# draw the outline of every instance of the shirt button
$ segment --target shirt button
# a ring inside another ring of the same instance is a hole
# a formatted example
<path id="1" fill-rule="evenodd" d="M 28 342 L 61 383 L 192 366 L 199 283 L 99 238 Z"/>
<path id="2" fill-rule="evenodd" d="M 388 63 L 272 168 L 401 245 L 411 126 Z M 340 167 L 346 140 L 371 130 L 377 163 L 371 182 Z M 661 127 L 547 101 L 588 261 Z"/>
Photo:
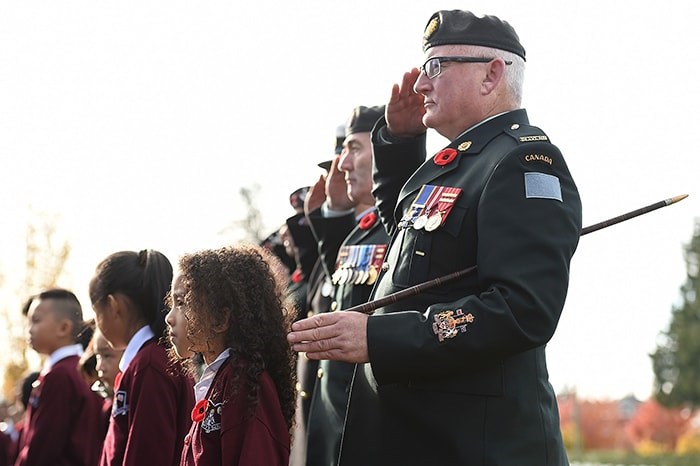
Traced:
<path id="1" fill-rule="evenodd" d="M 381 269 L 384 272 L 388 271 L 390 267 L 388 263 L 386 262 L 382 264 Z"/>

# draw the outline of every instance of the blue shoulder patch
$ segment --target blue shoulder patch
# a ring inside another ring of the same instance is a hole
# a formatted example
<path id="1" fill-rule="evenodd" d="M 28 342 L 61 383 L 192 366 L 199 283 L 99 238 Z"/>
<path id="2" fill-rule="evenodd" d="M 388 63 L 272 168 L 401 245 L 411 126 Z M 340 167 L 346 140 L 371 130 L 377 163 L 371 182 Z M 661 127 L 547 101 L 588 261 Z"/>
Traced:
<path id="1" fill-rule="evenodd" d="M 553 199 L 562 202 L 561 186 L 558 177 L 552 175 L 536 172 L 524 172 L 525 192 L 526 198 L 534 198 Z"/>

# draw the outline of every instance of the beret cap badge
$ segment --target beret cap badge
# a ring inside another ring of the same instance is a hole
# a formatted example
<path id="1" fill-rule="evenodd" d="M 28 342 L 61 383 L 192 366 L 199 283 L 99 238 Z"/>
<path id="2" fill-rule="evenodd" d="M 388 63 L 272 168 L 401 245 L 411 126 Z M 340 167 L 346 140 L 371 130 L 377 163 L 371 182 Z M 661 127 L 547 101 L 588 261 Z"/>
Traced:
<path id="1" fill-rule="evenodd" d="M 429 40 L 432 35 L 436 32 L 439 26 L 440 22 L 439 18 L 438 16 L 434 16 L 429 22 L 426 27 L 424 33 L 424 39 L 425 41 Z"/>

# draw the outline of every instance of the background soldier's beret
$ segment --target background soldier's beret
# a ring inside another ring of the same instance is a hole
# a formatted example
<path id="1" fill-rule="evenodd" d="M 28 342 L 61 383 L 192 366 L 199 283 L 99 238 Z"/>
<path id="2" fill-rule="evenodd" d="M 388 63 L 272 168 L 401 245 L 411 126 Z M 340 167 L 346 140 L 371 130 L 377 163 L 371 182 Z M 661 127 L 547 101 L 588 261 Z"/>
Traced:
<path id="1" fill-rule="evenodd" d="M 495 16 L 488 16 L 478 17 L 469 11 L 457 10 L 448 11 L 442 10 L 433 14 L 427 24 L 423 35 L 423 52 L 434 46 L 447 45 L 470 45 L 481 46 L 499 49 L 511 52 L 525 59 L 525 50 L 521 44 L 517 34 L 511 25 Z"/>
<path id="2" fill-rule="evenodd" d="M 375 106 L 371 107 L 359 106 L 354 109 L 345 127 L 345 137 L 355 133 L 366 132 L 370 132 L 379 118 L 383 117 L 385 108 L 384 106 Z"/>
<path id="3" fill-rule="evenodd" d="M 302 210 L 303 212 L 304 202 L 310 188 L 306 186 L 297 189 L 291 193 L 289 198 L 291 207 L 297 210 Z"/>
<path id="4" fill-rule="evenodd" d="M 336 156 L 341 154 L 343 146 L 345 135 L 345 125 L 341 125 L 336 128 L 335 146 L 334 153 Z M 321 168 L 327 171 L 331 168 L 332 160 L 326 160 L 316 164 Z"/>

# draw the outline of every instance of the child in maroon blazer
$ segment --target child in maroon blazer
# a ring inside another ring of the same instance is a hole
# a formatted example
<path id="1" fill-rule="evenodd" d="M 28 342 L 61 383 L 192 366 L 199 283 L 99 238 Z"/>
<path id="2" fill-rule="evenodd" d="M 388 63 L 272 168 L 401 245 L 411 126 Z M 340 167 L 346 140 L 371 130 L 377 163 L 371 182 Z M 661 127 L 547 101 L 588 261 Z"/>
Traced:
<path id="1" fill-rule="evenodd" d="M 196 405 L 192 413 L 192 424 L 181 455 L 180 465 L 287 466 L 289 461 L 290 432 L 295 406 L 293 354 L 286 340 L 286 334 L 294 314 L 294 309 L 286 310 L 283 305 L 281 284 L 273 270 L 276 259 L 258 246 L 238 246 L 187 254 L 180 261 L 180 273 L 174 278 L 170 299 L 171 309 L 167 317 L 175 357 L 186 358 L 196 353 L 202 355 L 207 366 L 195 388 Z"/>
<path id="2" fill-rule="evenodd" d="M 111 254 L 99 264 L 90 283 L 89 291 L 99 331 L 114 348 L 125 350 L 118 365 L 121 371 L 114 384 L 115 392 L 110 421 L 100 462 L 100 466 L 117 465 L 132 466 L 177 465 L 185 436 L 190 423 L 190 414 L 193 404 L 192 379 L 170 363 L 164 343 L 158 343 L 165 330 L 165 309 L 164 300 L 169 290 L 172 277 L 172 266 L 164 254 L 151 250 L 137 252 L 125 251 Z"/>
<path id="3" fill-rule="evenodd" d="M 31 298 L 26 309 L 29 322 L 29 344 L 36 352 L 49 356 L 39 376 L 34 383 L 27 406 L 24 425 L 15 462 L 15 466 L 46 465 L 78 465 L 94 466 L 98 461 L 102 442 L 98 432 L 99 427 L 101 402 L 98 396 L 92 392 L 78 371 L 78 363 L 84 347 L 77 342 L 84 325 L 80 303 L 72 292 L 62 289 L 51 289 Z"/>

